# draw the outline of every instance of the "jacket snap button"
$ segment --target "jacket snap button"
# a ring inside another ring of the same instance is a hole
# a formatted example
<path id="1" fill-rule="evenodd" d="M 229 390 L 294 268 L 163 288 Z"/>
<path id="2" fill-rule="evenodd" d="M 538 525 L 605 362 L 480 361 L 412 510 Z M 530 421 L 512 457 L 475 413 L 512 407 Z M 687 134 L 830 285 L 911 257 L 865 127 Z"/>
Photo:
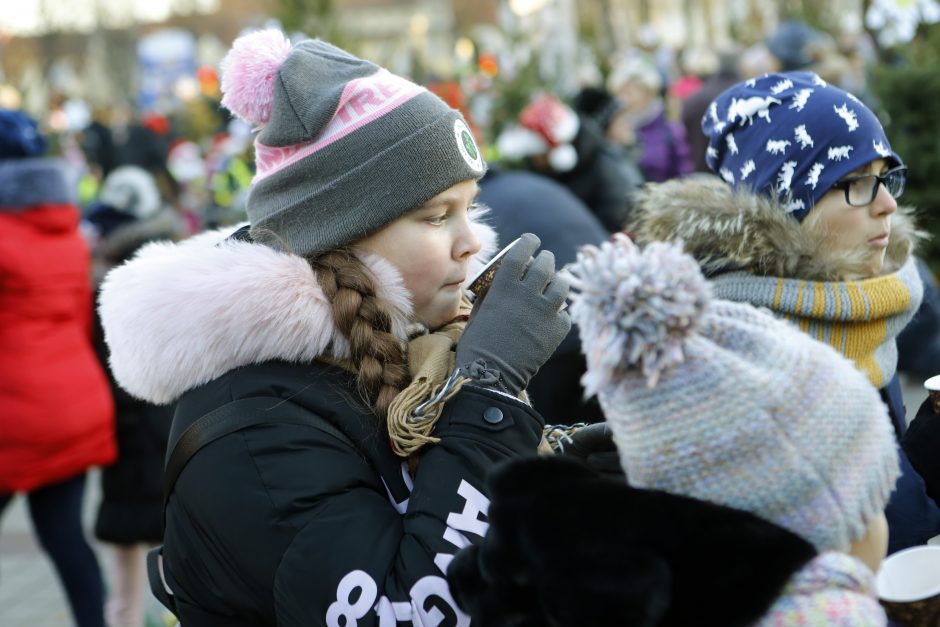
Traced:
<path id="1" fill-rule="evenodd" d="M 497 424 L 503 420 L 503 414 L 501 410 L 495 407 L 489 407 L 484 411 L 483 416 L 484 420 L 491 424 Z"/>

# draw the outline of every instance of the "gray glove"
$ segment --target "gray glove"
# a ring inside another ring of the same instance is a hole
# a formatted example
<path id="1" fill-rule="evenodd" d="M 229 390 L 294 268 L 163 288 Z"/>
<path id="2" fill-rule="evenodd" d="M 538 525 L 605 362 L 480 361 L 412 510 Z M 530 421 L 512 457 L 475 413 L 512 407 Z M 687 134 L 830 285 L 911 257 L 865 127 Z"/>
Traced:
<path id="1" fill-rule="evenodd" d="M 456 351 L 456 363 L 461 372 L 479 384 L 502 389 L 513 395 L 518 395 L 567 334 L 572 325 L 568 313 L 560 310 L 569 291 L 569 283 L 555 272 L 553 252 L 545 250 L 532 259 L 541 242 L 534 234 L 526 233 L 508 252 L 496 273 L 491 287 L 483 300 L 476 303 Z"/>

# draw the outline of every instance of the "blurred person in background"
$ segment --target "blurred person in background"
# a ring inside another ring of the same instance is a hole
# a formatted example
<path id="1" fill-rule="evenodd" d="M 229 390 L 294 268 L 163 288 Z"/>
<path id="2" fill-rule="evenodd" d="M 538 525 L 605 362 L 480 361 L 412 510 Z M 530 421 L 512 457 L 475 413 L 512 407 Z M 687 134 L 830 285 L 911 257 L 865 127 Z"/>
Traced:
<path id="1" fill-rule="evenodd" d="M 708 145 L 708 138 L 701 130 L 701 120 L 711 102 L 721 93 L 738 82 L 738 51 L 731 49 L 727 49 L 720 52 L 717 56 L 717 66 L 714 72 L 707 76 L 698 91 L 684 100 L 681 105 L 681 119 L 686 131 L 686 136 L 695 172 L 711 173 L 706 162 L 706 152 Z"/>
<path id="2" fill-rule="evenodd" d="M 639 152 L 638 165 L 647 181 L 660 182 L 685 175 L 694 171 L 684 128 L 680 123 L 668 119 L 664 100 L 662 95 L 664 84 L 662 76 L 652 65 L 642 59 L 627 58 L 615 67 L 608 79 L 608 89 L 622 104 L 612 118 L 607 133 L 608 139 L 625 146 L 637 145 Z"/>
<path id="3" fill-rule="evenodd" d="M 107 373 L 115 406 L 115 419 L 118 459 L 103 469 L 101 479 L 103 499 L 98 509 L 95 531 L 113 565 L 108 597 L 105 609 L 108 627 L 142 627 L 145 623 L 145 601 L 148 595 L 145 561 L 147 550 L 162 541 L 162 485 L 164 460 L 174 405 L 154 405 L 133 397 L 117 385 L 107 366 L 108 353 L 99 319 L 95 316 L 95 352 Z M 182 219 L 174 209 L 163 202 L 152 176 L 140 167 L 120 166 L 105 179 L 97 202 L 86 212 L 85 221 L 93 235 L 94 280 L 96 292 L 106 272 L 129 259 L 143 244 L 157 240 L 177 240 L 184 234 Z"/>
<path id="4" fill-rule="evenodd" d="M 533 98 L 520 114 L 518 124 L 506 127 L 497 140 L 497 147 L 501 156 L 508 160 L 523 159 L 530 169 L 553 179 L 565 186 L 587 205 L 608 231 L 615 232 L 622 229 L 628 218 L 633 196 L 643 182 L 642 176 L 629 158 L 606 140 L 600 128 L 593 119 L 577 112 L 553 95 L 544 93 Z"/>
<path id="5" fill-rule="evenodd" d="M 821 43 L 821 34 L 810 26 L 801 20 L 790 19 L 782 22 L 773 33 L 766 38 L 765 43 L 767 49 L 773 57 L 774 65 L 769 71 L 774 72 L 786 72 L 806 69 L 811 67 L 817 59 L 814 53 L 815 48 Z"/>
<path id="6" fill-rule="evenodd" d="M 169 150 L 173 140 L 173 131 L 169 118 L 154 112 L 136 113 L 127 105 L 114 107 L 111 119 L 111 127 L 114 149 L 113 167 L 128 165 L 138 166 L 153 175 L 159 189 L 164 197 L 176 202 L 179 189 L 177 183 L 168 169 L 168 160 Z"/>
<path id="7" fill-rule="evenodd" d="M 740 79 L 746 79 L 758 76 L 776 70 L 778 63 L 765 44 L 761 42 L 753 45 L 743 50 L 740 55 L 737 64 L 738 75 Z"/>
<path id="8" fill-rule="evenodd" d="M 704 79 L 715 72 L 718 64 L 718 59 L 714 52 L 708 48 L 692 46 L 685 49 L 677 57 L 680 75 L 668 85 L 666 92 L 671 103 L 680 105 L 686 99 L 698 92 L 702 87 Z"/>
<path id="9" fill-rule="evenodd" d="M 210 200 L 206 212 L 206 220 L 207 228 L 232 225 L 246 220 L 246 202 L 254 172 L 254 165 L 252 159 L 252 147 L 251 128 L 241 120 L 236 118 L 228 123 L 225 133 L 219 133 L 214 137 L 205 159 L 208 175 L 207 183 Z"/>
<path id="10" fill-rule="evenodd" d="M 88 248 L 78 229 L 80 216 L 75 204 L 75 182 L 60 161 L 42 157 L 46 145 L 34 121 L 19 111 L 0 110 L 0 347 L 0 488 L 0 513 L 17 493 L 25 493 L 36 536 L 52 561 L 65 591 L 78 627 L 104 627 L 104 592 L 100 567 L 82 531 L 81 513 L 87 469 L 112 462 L 116 454 L 112 403 L 105 374 L 96 360 L 92 346 L 92 296 L 89 282 L 90 264 Z"/>

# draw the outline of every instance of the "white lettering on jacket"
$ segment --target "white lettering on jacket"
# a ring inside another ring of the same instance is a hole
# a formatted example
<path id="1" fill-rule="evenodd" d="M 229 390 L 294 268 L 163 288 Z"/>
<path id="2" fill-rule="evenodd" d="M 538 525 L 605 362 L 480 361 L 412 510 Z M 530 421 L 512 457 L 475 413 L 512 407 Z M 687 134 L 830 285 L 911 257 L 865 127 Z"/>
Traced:
<path id="1" fill-rule="evenodd" d="M 434 560 L 442 575 L 428 575 L 418 580 L 410 589 L 408 601 L 393 602 L 386 596 L 378 597 L 378 587 L 374 579 L 366 572 L 358 569 L 350 572 L 342 578 L 337 588 L 336 600 L 329 607 L 326 614 L 326 624 L 330 627 L 354 627 L 373 610 L 379 619 L 379 627 L 393 627 L 400 622 L 409 622 L 417 627 L 437 627 L 447 618 L 443 610 L 448 609 L 456 618 L 455 627 L 469 627 L 470 619 L 457 606 L 451 595 L 445 576 L 447 567 L 453 558 L 453 554 L 438 553 Z M 462 511 L 448 514 L 446 526 L 442 538 L 459 549 L 472 543 L 463 533 L 471 533 L 481 537 L 485 535 L 490 525 L 480 517 L 487 515 L 490 500 L 465 480 L 461 480 L 457 492 L 465 501 Z"/>

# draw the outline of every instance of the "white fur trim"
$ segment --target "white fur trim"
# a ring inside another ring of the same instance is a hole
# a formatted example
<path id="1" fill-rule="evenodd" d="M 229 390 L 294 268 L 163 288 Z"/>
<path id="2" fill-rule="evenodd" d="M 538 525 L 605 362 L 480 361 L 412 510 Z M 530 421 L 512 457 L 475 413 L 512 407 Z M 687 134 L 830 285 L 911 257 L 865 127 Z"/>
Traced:
<path id="1" fill-rule="evenodd" d="M 339 358 L 348 356 L 348 343 L 334 324 L 331 309 L 308 263 L 301 257 L 277 251 L 262 245 L 226 239 L 234 228 L 208 232 L 179 243 L 158 242 L 145 245 L 131 260 L 107 274 L 99 297 L 99 309 L 110 353 L 110 366 L 117 382 L 134 396 L 157 404 L 172 403 L 188 390 L 211 381 L 234 368 L 275 359 L 297 362 L 312 361 L 330 348 L 330 354 Z M 360 257 L 376 278 L 377 296 L 394 308 L 393 332 L 403 339 L 412 312 L 411 299 L 398 271 L 386 260 L 371 253 Z M 473 227 L 489 255 L 496 249 L 495 235 L 488 225 L 476 222 Z M 482 265 L 484 259 L 471 262 Z"/>

